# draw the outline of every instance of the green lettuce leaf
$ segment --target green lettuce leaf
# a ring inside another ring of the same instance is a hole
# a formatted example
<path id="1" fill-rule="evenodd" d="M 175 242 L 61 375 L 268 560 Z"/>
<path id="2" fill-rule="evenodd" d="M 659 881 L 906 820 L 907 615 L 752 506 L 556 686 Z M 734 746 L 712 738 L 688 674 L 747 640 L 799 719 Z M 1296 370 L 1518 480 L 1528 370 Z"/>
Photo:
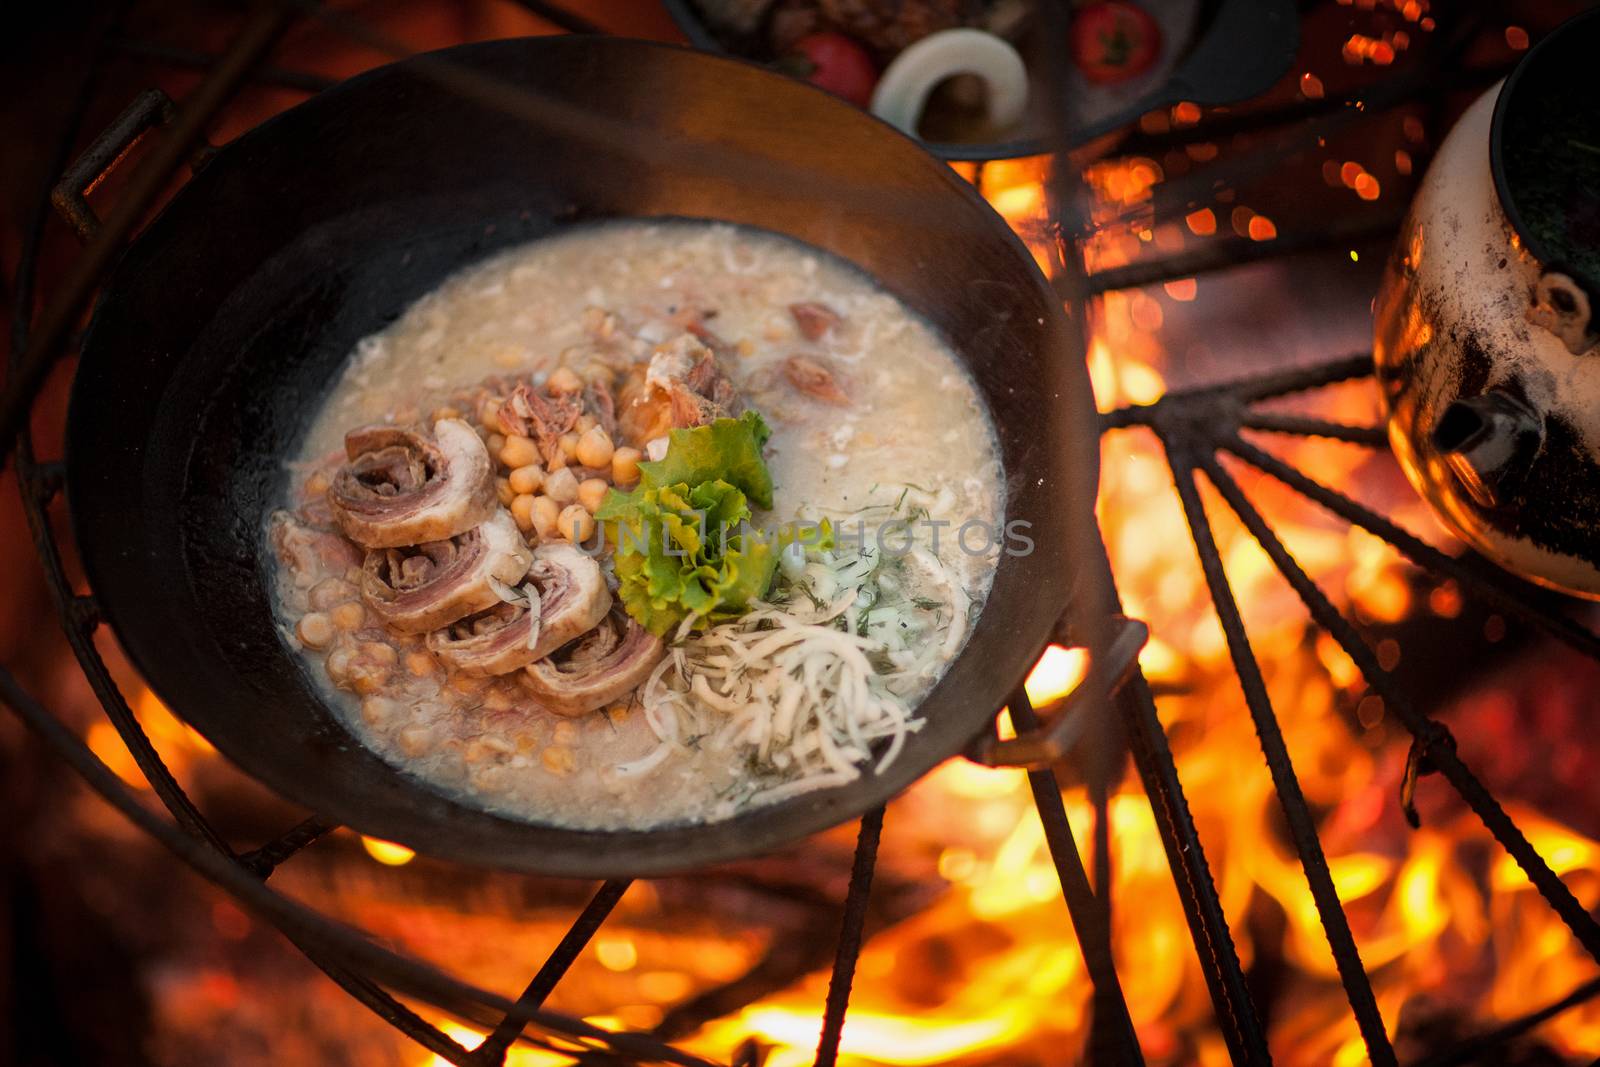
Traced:
<path id="1" fill-rule="evenodd" d="M 770 509 L 773 504 L 773 481 L 760 452 L 770 436 L 770 430 L 758 412 L 751 410 L 736 418 L 719 419 L 701 426 L 670 431 L 668 449 L 663 460 L 640 462 L 641 488 L 647 489 L 680 484 L 696 486 L 708 481 L 722 480 L 737 488 L 759 508 Z"/>
<path id="2" fill-rule="evenodd" d="M 696 629 L 740 615 L 769 588 L 777 565 L 776 547 L 756 531 L 739 528 L 752 516 L 744 492 L 719 478 L 691 487 L 687 483 L 609 494 L 596 517 L 607 523 L 607 536 L 616 547 L 615 561 L 620 596 L 629 615 L 657 636 L 665 636 L 691 615 L 697 616 Z"/>
<path id="3" fill-rule="evenodd" d="M 633 492 L 609 491 L 595 515 L 613 548 L 620 597 L 630 616 L 658 636 L 667 635 L 692 614 L 699 629 L 741 614 L 768 591 L 776 571 L 779 553 L 793 533 L 773 539 L 744 526 L 752 517 L 751 503 L 764 509 L 772 507 L 773 482 L 760 453 L 771 432 L 758 413 L 751 411 L 736 419 L 720 419 L 703 426 L 671 431 L 664 459 L 640 464 L 641 480 Z"/>

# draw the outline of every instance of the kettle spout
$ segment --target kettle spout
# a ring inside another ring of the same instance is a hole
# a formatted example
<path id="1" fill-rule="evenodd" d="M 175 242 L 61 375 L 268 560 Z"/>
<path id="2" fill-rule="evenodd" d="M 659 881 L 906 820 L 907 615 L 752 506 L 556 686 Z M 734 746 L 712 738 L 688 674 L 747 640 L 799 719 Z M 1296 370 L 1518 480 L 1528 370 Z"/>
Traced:
<path id="1" fill-rule="evenodd" d="M 1452 402 L 1443 413 L 1432 431 L 1432 441 L 1471 496 L 1483 507 L 1497 507 L 1509 501 L 1521 487 L 1543 446 L 1546 434 L 1544 416 L 1522 397 L 1499 386 L 1480 395 Z"/>

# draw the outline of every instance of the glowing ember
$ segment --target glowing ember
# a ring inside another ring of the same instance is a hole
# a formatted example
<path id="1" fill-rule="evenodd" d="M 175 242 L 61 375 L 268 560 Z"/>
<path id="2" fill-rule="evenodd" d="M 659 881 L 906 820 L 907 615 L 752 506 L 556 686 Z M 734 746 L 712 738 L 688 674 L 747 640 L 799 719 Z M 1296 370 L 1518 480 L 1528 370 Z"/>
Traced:
<path id="1" fill-rule="evenodd" d="M 416 854 L 412 849 L 399 844 L 365 836 L 360 837 L 365 852 L 380 863 L 390 866 L 401 866 L 411 861 Z"/>

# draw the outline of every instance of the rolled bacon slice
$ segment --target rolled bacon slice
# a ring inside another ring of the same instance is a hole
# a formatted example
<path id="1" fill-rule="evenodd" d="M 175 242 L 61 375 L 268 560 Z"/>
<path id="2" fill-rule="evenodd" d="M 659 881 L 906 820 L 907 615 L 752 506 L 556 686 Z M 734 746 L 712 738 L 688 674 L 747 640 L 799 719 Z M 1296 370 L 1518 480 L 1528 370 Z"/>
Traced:
<path id="1" fill-rule="evenodd" d="M 607 616 L 613 600 L 597 561 L 570 544 L 552 542 L 538 546 L 524 580 L 536 589 L 536 610 L 531 610 L 528 600 L 500 604 L 428 635 L 427 646 L 450 667 L 472 674 L 495 675 L 508 673 L 547 656 L 593 628 Z"/>
<path id="2" fill-rule="evenodd" d="M 498 604 L 502 599 L 494 584 L 509 586 L 522 579 L 532 558 L 509 512 L 500 509 L 486 522 L 451 539 L 431 541 L 411 547 L 393 547 L 368 552 L 363 567 L 362 598 L 386 625 L 403 634 L 424 633 L 442 628 L 466 616 Z"/>
<path id="3" fill-rule="evenodd" d="M 369 550 L 445 541 L 484 523 L 498 506 L 492 463 L 482 440 L 464 420 L 443 418 L 434 424 L 432 436 L 392 426 L 370 426 L 350 431 L 344 441 L 349 462 L 340 469 L 327 493 L 335 521 L 347 537 Z"/>
<path id="4" fill-rule="evenodd" d="M 639 625 L 619 607 L 615 607 L 587 636 L 556 653 L 527 666 L 522 684 L 547 711 L 569 717 L 583 715 L 620 699 L 645 682 L 666 651 L 663 641 Z"/>

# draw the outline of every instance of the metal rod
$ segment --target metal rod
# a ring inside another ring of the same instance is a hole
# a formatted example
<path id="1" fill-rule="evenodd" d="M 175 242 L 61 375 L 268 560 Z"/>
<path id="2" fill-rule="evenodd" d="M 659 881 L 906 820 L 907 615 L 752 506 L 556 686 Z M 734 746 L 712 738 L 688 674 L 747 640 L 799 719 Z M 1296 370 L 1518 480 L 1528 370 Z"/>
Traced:
<path id="1" fill-rule="evenodd" d="M 239 862 L 265 880 L 284 862 L 324 835 L 339 827 L 336 823 L 312 814 L 279 837 L 253 850 L 239 855 Z"/>
<path id="2" fill-rule="evenodd" d="M 1115 967 L 1108 910 L 1090 883 L 1078 850 L 1056 775 L 1049 769 L 1028 770 L 1029 784 L 1087 970 L 1094 988 L 1094 1010 L 1089 1042 L 1089 1062 L 1098 1065 L 1142 1064 L 1144 1060 Z M 1017 733 L 1038 729 L 1040 724 L 1023 687 L 1019 685 L 1007 702 Z"/>
<path id="3" fill-rule="evenodd" d="M 614 879 L 603 883 L 516 1001 L 517 1007 L 540 1007 L 592 939 L 631 884 L 631 879 Z M 507 1051 L 522 1033 L 524 1024 L 508 1016 L 477 1048 L 473 1055 L 478 1062 L 496 1067 L 504 1063 Z"/>
<path id="4" fill-rule="evenodd" d="M 421 961 L 384 948 L 363 934 L 275 891 L 233 860 L 169 823 L 145 805 L 72 730 L 20 686 L 10 671 L 0 666 L 0 699 L 123 817 L 206 878 L 278 928 L 304 952 L 310 950 L 351 969 L 361 968 L 371 981 L 453 1012 L 476 1008 L 504 1012 L 548 1032 L 600 1044 L 637 1059 L 662 1061 L 692 1067 L 716 1067 L 709 1061 L 643 1035 L 610 1032 L 579 1019 L 543 1009 L 517 1005 L 510 1000 L 445 973 Z"/>
<path id="5" fill-rule="evenodd" d="M 1308 98 L 1286 105 L 1269 108 L 1209 113 L 1194 125 L 1175 127 L 1160 133 L 1133 132 L 1115 147 L 1118 155 L 1157 157 L 1167 152 L 1197 144 L 1213 143 L 1320 118 L 1343 111 L 1361 102 L 1363 110 L 1378 111 L 1367 107 L 1369 89 L 1343 97 Z M 1485 87 L 1504 77 L 1514 63 L 1464 68 L 1451 74 L 1430 79 L 1428 89 L 1434 93 Z M 1408 103 L 1407 94 L 1397 94 L 1392 102 L 1396 105 Z"/>
<path id="6" fill-rule="evenodd" d="M 1166 216 L 1212 200 L 1219 188 L 1238 188 L 1245 183 L 1266 176 L 1300 154 L 1318 151 L 1334 137 L 1369 116 L 1412 101 L 1425 94 L 1470 46 L 1484 18 L 1483 12 L 1468 7 L 1451 25 L 1449 32 L 1430 49 L 1429 63 L 1343 99 L 1339 108 L 1284 130 L 1275 141 L 1241 155 L 1221 155 L 1207 166 L 1155 185 L 1149 203 L 1142 203 L 1120 213 L 1118 218 L 1130 221 L 1153 206 L 1158 216 Z"/>
<path id="7" fill-rule="evenodd" d="M 1164 440 L 1171 469 L 1210 594 L 1226 637 L 1229 651 L 1296 849 L 1346 993 L 1371 1060 L 1376 1067 L 1397 1067 L 1398 1063 L 1330 873 L 1309 807 L 1302 791 L 1230 585 L 1193 476 L 1195 458 L 1177 449 L 1173 443 Z"/>
<path id="8" fill-rule="evenodd" d="M 112 45 L 122 52 L 175 66 L 200 70 L 211 70 L 219 61 L 219 55 L 136 38 L 118 38 Z M 266 65 L 260 67 L 249 75 L 249 81 L 311 94 L 320 92 L 335 85 L 338 81 L 314 73 Z"/>
<path id="9" fill-rule="evenodd" d="M 1396 213 L 1386 213 L 1371 217 L 1364 213 L 1355 223 L 1344 223 L 1323 229 L 1287 231 L 1270 240 L 1260 241 L 1245 237 L 1230 236 L 1207 239 L 1196 247 L 1169 255 L 1094 272 L 1088 276 L 1088 288 L 1094 294 L 1143 287 L 1304 252 L 1310 252 L 1371 242 L 1392 237 L 1398 230 L 1404 215 Z"/>
<path id="10" fill-rule="evenodd" d="M 884 806 L 878 806 L 866 813 L 861 820 L 837 948 L 826 999 L 819 1044 L 814 1062 L 817 1067 L 833 1067 L 836 1063 L 855 970 L 862 944 L 867 908 L 884 816 Z"/>
<path id="11" fill-rule="evenodd" d="M 1247 429 L 1286 434 L 1327 438 L 1375 448 L 1387 447 L 1388 441 L 1387 429 L 1381 426 L 1355 426 L 1302 415 L 1246 410 L 1240 418 L 1240 425 Z"/>
<path id="12" fill-rule="evenodd" d="M 1126 406 L 1101 414 L 1102 431 L 1140 426 L 1153 427 L 1157 420 L 1175 411 L 1206 404 L 1205 423 L 1212 431 L 1208 438 L 1216 437 L 1217 415 L 1238 421 L 1246 404 L 1301 392 L 1371 375 L 1373 367 L 1371 354 L 1359 353 L 1320 363 L 1261 374 L 1247 378 L 1173 392 L 1150 404 Z"/>
<path id="13" fill-rule="evenodd" d="M 1485 1057 L 1490 1052 L 1570 1009 L 1600 997 L 1600 977 L 1596 977 L 1580 985 L 1563 997 L 1539 1009 L 1501 1026 L 1470 1038 L 1457 1048 L 1430 1057 L 1414 1064 L 1410 1067 L 1464 1067 L 1492 1062 Z"/>
<path id="14" fill-rule="evenodd" d="M 1212 456 L 1201 461 L 1209 479 L 1310 610 L 1315 621 L 1339 642 L 1370 684 L 1411 733 L 1425 744 L 1426 756 L 1459 793 L 1595 960 L 1600 963 L 1600 922 L 1588 912 L 1517 827 L 1504 810 L 1456 753 L 1453 743 L 1442 743 L 1449 737 L 1447 728 L 1417 711 L 1346 617 L 1334 607 L 1320 587 L 1305 573 L 1232 478 Z"/>
<path id="15" fill-rule="evenodd" d="M 182 828 L 225 858 L 233 855 L 170 774 L 160 756 L 149 743 L 89 637 L 99 618 L 93 597 L 74 595 L 64 576 L 60 552 L 43 510 L 61 487 L 59 463 L 36 463 L 31 438 L 25 427 L 18 440 L 18 476 L 24 508 L 58 613 L 82 670 L 142 772 Z M 35 212 L 26 231 L 17 273 L 9 368 L 14 371 L 26 344 L 39 254 L 50 203 L 50 182 L 66 167 L 72 145 L 94 88 L 99 61 L 91 61 L 69 116 Z M 368 980 L 329 961 L 326 956 L 296 942 L 292 936 L 288 939 L 357 1001 L 428 1050 L 458 1062 L 465 1050 Z M 258 859 L 280 862 L 294 841 L 310 841 L 310 819 L 259 852 Z M 117 19 L 109 20 L 92 50 L 98 54 Z M 269 871 L 253 863 L 254 874 L 264 878 Z"/>
<path id="16" fill-rule="evenodd" d="M 1244 972 L 1174 760 L 1158 716 L 1151 688 L 1140 671 L 1123 691 L 1119 702 L 1124 720 L 1130 723 L 1131 751 L 1151 806 L 1213 1003 L 1217 1018 L 1233 1064 L 1260 1067 L 1272 1063 L 1264 1028 L 1246 984 Z"/>
<path id="17" fill-rule="evenodd" d="M 134 713 L 112 677 L 92 639 L 99 613 L 91 599 L 76 596 L 64 577 L 63 561 L 45 508 L 61 486 L 57 465 L 36 465 L 30 433 L 19 434 L 17 451 L 19 488 L 31 537 L 48 579 L 47 584 L 68 643 L 83 668 L 85 677 L 144 777 L 184 830 L 231 858 L 232 851 L 201 814 L 150 743 Z M 16 277 L 16 299 L 12 312 L 12 345 L 8 363 L 8 379 L 15 381 L 21 370 L 22 354 L 28 346 L 39 255 L 55 175 L 67 166 L 73 142 L 94 91 L 99 62 L 92 62 L 69 111 L 69 119 L 27 229 Z M 99 54 L 116 23 L 115 17 L 103 26 L 92 52 Z"/>
<path id="18" fill-rule="evenodd" d="M 104 272 L 166 186 L 169 179 L 201 142 L 207 125 L 254 66 L 268 52 L 288 26 L 289 12 L 276 4 L 267 4 L 256 12 L 209 75 L 185 101 L 166 136 L 158 142 L 143 165 L 139 167 L 99 233 L 73 265 L 56 298 L 45 309 L 16 370 L 0 397 L 0 470 L 10 454 L 20 428 L 44 380 L 62 352 L 63 343 Z"/>
<path id="19" fill-rule="evenodd" d="M 546 0 L 511 0 L 517 5 L 569 33 L 584 34 L 603 34 L 607 32 L 603 27 L 587 18 Z"/>
<path id="20" fill-rule="evenodd" d="M 1499 609 L 1533 625 L 1588 656 L 1600 660 L 1600 635 L 1559 614 L 1538 610 L 1526 602 L 1527 587 L 1519 590 L 1503 572 L 1479 563 L 1472 557 L 1453 558 L 1373 511 L 1311 479 L 1274 456 L 1234 436 L 1219 442 L 1223 449 L 1287 485 L 1329 511 L 1388 542 L 1418 566 L 1471 587 Z"/>

